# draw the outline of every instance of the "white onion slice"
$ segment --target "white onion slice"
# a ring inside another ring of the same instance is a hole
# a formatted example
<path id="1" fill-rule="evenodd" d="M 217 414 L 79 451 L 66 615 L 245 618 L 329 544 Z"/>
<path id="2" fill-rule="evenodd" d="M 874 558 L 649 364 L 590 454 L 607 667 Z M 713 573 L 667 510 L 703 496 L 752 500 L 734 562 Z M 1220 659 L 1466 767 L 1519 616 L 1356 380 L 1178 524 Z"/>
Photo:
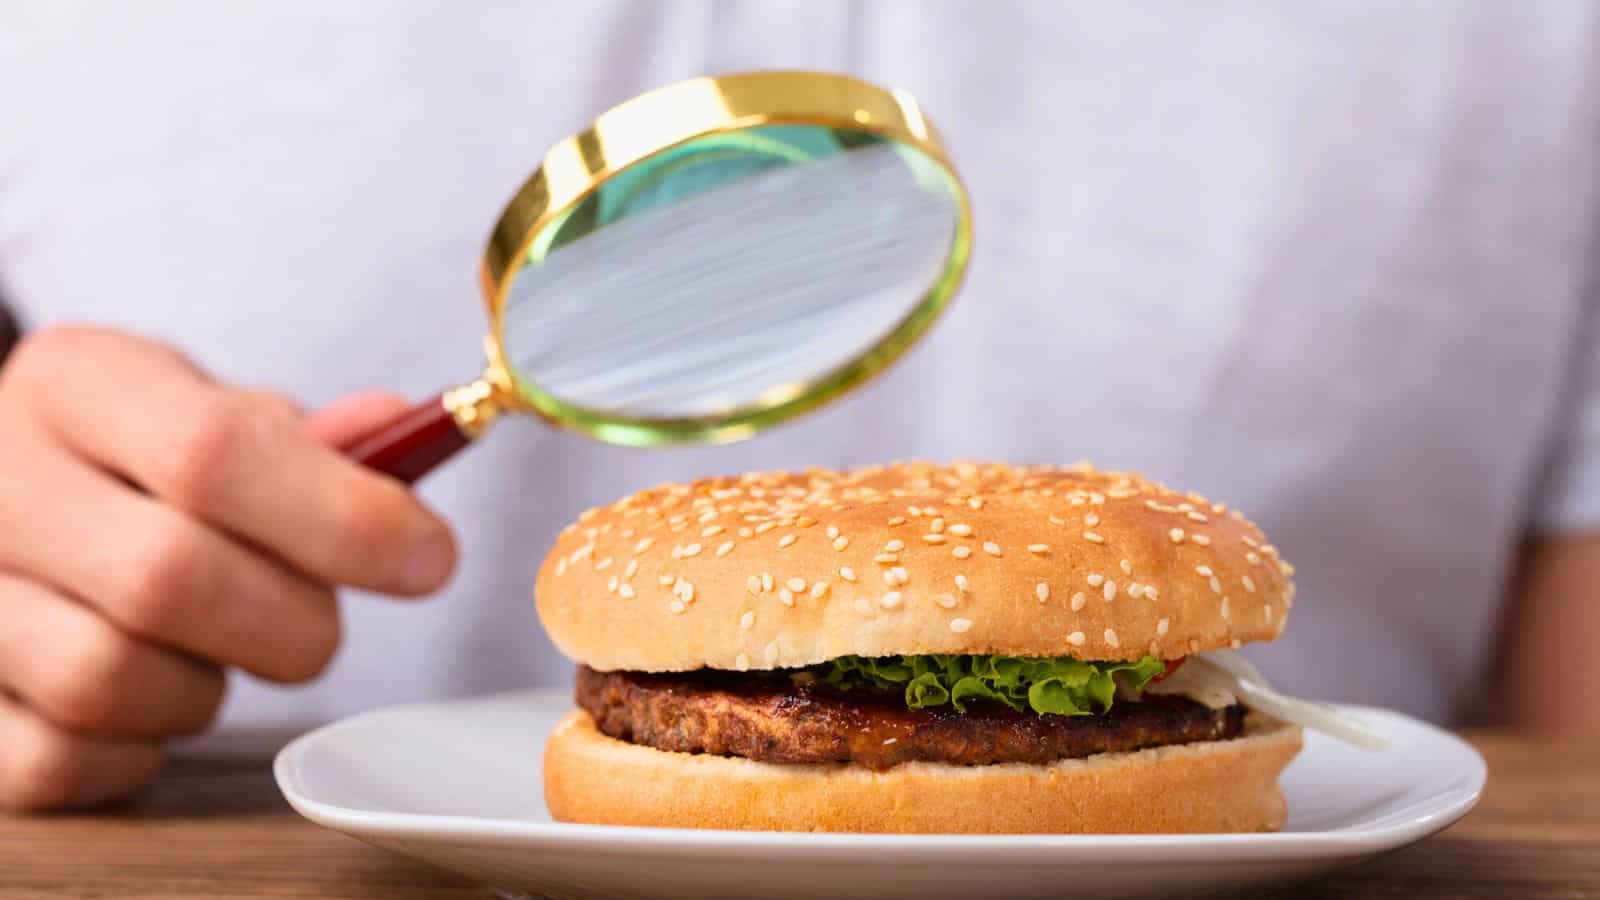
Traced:
<path id="1" fill-rule="evenodd" d="M 1178 672 L 1194 671 L 1187 678 L 1195 686 L 1225 690 L 1233 694 L 1245 705 L 1281 720 L 1316 730 L 1364 749 L 1379 750 L 1388 747 L 1388 741 L 1358 721 L 1327 706 L 1286 696 L 1275 691 L 1257 669 L 1240 655 L 1231 651 L 1223 650 L 1188 658 Z"/>

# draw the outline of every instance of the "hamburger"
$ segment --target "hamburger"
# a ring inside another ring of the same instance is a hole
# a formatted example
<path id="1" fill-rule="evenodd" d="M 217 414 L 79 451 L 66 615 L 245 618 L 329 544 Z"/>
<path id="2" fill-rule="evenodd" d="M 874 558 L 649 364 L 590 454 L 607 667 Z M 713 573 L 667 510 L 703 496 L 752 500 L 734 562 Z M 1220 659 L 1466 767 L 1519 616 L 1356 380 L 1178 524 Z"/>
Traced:
<path id="1" fill-rule="evenodd" d="M 658 486 L 585 513 L 562 533 L 538 574 L 536 606 L 556 647 L 578 664 L 575 706 L 549 736 L 544 755 L 545 800 L 555 819 L 579 823 L 801 831 L 992 833 L 1230 832 L 1277 830 L 1287 814 L 1278 776 L 1302 746 L 1299 720 L 1326 725 L 1303 704 L 1277 695 L 1231 649 L 1281 635 L 1293 600 L 1292 567 L 1240 512 L 1140 477 L 1089 467 L 905 463 L 843 471 L 773 472 Z"/>

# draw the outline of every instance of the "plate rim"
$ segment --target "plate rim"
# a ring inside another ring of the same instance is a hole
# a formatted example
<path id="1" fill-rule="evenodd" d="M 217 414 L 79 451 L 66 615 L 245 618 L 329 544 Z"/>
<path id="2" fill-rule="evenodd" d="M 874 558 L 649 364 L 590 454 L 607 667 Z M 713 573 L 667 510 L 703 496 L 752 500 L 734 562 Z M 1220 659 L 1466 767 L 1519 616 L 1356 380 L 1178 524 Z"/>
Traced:
<path id="1" fill-rule="evenodd" d="M 568 693 L 556 688 L 536 688 L 387 706 L 358 713 L 312 729 L 289 742 L 273 757 L 273 779 L 290 806 L 309 821 L 355 837 L 527 847 L 531 844 L 566 853 L 584 852 L 690 859 L 684 854 L 721 856 L 732 850 L 749 859 L 783 859 L 827 853 L 861 853 L 877 864 L 912 857 L 926 864 L 931 850 L 935 859 L 963 865 L 1016 862 L 1047 850 L 1093 853 L 1100 862 L 1148 858 L 1151 850 L 1160 850 L 1165 862 L 1223 862 L 1217 851 L 1227 851 L 1226 861 L 1327 859 L 1371 855 L 1425 838 L 1460 820 L 1479 802 L 1487 779 L 1487 763 L 1477 749 L 1454 733 L 1396 710 L 1357 704 L 1331 704 L 1336 708 L 1362 715 L 1392 718 L 1423 729 L 1466 752 L 1473 765 L 1465 792 L 1412 818 L 1384 826 L 1346 830 L 1227 834 L 997 835 L 946 834 L 912 835 L 720 830 L 534 822 L 488 817 L 362 810 L 318 800 L 305 790 L 295 770 L 310 746 L 342 731 L 360 728 L 373 719 L 462 704 L 541 695 L 569 699 Z"/>

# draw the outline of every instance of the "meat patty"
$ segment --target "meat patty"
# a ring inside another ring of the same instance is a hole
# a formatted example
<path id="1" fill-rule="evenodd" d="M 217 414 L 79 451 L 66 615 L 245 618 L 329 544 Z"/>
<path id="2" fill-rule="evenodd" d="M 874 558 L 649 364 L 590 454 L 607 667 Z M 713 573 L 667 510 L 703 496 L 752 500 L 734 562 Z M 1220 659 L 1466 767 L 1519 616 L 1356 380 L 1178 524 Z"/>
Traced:
<path id="1" fill-rule="evenodd" d="M 801 685 L 786 679 L 714 671 L 668 674 L 602 673 L 580 666 L 576 686 L 576 703 L 593 717 L 600 731 L 614 738 L 669 751 L 739 757 L 776 763 L 853 763 L 880 771 L 913 760 L 965 765 L 1008 763 L 1044 764 L 1064 759 L 1174 744 L 1229 739 L 1242 733 L 1245 709 L 1237 704 L 1217 711 L 1178 696 L 1147 696 L 1140 702 L 1117 702 L 1106 716 L 1061 716 L 1019 712 L 997 703 L 973 704 L 965 714 L 950 707 L 909 709 L 900 693 L 859 688 L 843 693 L 821 683 Z"/>

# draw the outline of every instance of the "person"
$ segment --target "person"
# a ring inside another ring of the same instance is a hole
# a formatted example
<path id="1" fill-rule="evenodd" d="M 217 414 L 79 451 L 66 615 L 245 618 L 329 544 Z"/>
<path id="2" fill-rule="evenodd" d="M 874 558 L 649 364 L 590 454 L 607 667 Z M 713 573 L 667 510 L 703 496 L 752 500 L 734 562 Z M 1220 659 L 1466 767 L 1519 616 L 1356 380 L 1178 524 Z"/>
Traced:
<path id="1" fill-rule="evenodd" d="M 1600 731 L 1600 663 L 1581 649 L 1600 629 L 1600 348 L 1592 331 L 1597 147 L 1596 10 L 1555 0 L 1509 5 L 1054 4 L 685 2 L 319 4 L 9 3 L 0 21 L 0 288 L 25 332 L 0 374 L 0 806 L 28 809 L 90 804 L 137 788 L 175 740 L 268 751 L 281 734 L 380 704 L 565 681 L 569 667 L 537 631 L 530 596 L 535 568 L 557 530 L 582 509 L 654 482 L 720 472 L 921 457 L 1067 462 L 1083 457 L 1201 489 L 1259 519 L 1300 571 L 1296 628 L 1255 658 L 1293 693 L 1393 707 L 1448 723 L 1475 717 L 1533 729 Z M 739 446 L 640 451 L 601 445 L 530 421 L 511 422 L 413 491 L 350 463 L 334 449 L 399 406 L 473 375 L 485 322 L 471 294 L 485 230 L 548 146 L 629 95 L 695 74 L 773 67 L 832 69 L 911 89 L 941 128 L 974 197 L 978 247 L 962 296 L 927 340 L 881 379 L 818 414 Z M 427 605 L 383 600 L 441 592 Z"/>

